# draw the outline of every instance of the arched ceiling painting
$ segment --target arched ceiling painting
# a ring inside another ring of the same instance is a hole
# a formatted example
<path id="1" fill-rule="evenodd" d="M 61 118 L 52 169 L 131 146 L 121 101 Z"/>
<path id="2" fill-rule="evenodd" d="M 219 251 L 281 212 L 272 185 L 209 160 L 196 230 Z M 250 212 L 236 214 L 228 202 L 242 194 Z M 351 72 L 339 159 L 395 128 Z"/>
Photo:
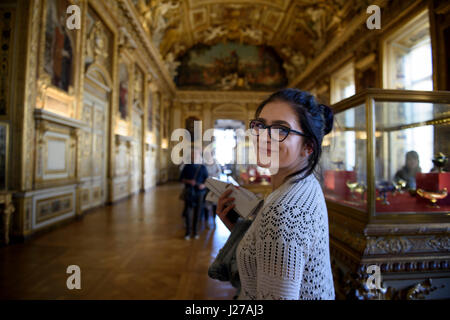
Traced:
<path id="1" fill-rule="evenodd" d="M 190 89 L 203 88 L 213 90 L 267 90 L 286 86 L 287 82 L 281 59 L 272 48 L 263 46 L 257 46 L 235 43 L 220 43 L 210 46 L 199 44 L 195 46 L 191 49 L 179 59 L 181 64 L 178 68 L 175 78 L 175 82 L 178 88 L 183 89 Z"/>
<path id="2" fill-rule="evenodd" d="M 179 68 L 181 61 L 189 50 L 195 50 L 200 46 L 208 46 L 212 48 L 219 44 L 244 45 L 248 46 L 270 48 L 280 57 L 282 67 L 289 81 L 298 75 L 312 59 L 320 53 L 331 39 L 339 35 L 343 31 L 353 15 L 366 7 L 369 0 L 157 0 L 133 0 L 143 26 L 160 52 L 161 56 L 173 78 L 177 79 Z"/>

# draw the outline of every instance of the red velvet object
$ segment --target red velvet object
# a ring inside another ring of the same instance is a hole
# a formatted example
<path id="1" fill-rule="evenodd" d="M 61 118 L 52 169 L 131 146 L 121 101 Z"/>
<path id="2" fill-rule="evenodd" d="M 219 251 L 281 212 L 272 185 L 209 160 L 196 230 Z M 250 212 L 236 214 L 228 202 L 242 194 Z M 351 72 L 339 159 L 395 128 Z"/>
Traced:
<path id="1" fill-rule="evenodd" d="M 446 172 L 440 173 L 434 172 L 436 173 L 418 173 L 416 176 L 416 185 L 417 189 L 422 189 L 425 191 L 434 192 L 438 192 L 446 188 L 450 193 L 450 172 Z M 450 205 L 450 194 L 446 198 L 437 201 L 437 205 Z M 424 201 L 426 202 L 430 200 L 423 199 L 417 196 L 420 202 Z"/>
<path id="2" fill-rule="evenodd" d="M 340 171 L 328 170 L 324 172 L 324 177 L 325 189 L 335 195 L 339 198 L 345 199 L 347 200 L 351 198 L 351 194 L 350 189 L 346 186 L 347 181 L 354 182 L 356 181 L 356 172 L 352 171 Z"/>

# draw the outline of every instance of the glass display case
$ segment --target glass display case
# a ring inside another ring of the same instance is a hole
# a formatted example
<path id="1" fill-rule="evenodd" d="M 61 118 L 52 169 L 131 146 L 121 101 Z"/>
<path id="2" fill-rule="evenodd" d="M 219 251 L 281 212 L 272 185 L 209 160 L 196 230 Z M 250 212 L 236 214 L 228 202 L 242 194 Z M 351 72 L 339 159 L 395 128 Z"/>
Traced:
<path id="1" fill-rule="evenodd" d="M 332 132 L 324 138 L 321 165 L 324 181 L 324 192 L 328 206 L 337 211 L 350 211 L 356 214 L 368 213 L 369 216 L 392 215 L 428 215 L 443 214 L 448 215 L 450 211 L 450 174 L 448 157 L 450 153 L 450 92 L 443 92 L 369 89 L 332 106 L 335 113 L 335 126 Z"/>

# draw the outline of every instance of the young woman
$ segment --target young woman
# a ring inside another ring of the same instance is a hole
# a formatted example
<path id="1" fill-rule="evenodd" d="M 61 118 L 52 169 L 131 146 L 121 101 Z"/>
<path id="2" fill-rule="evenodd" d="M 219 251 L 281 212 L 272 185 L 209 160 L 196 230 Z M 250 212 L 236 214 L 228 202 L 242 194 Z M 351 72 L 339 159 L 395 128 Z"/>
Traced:
<path id="1" fill-rule="evenodd" d="M 267 155 L 273 159 L 273 151 L 278 158 L 278 171 L 271 177 L 273 192 L 264 200 L 264 205 L 243 237 L 236 249 L 237 264 L 241 283 L 240 299 L 334 299 L 335 295 L 330 260 L 328 222 L 327 210 L 322 190 L 318 181 L 314 175 L 315 170 L 320 158 L 323 137 L 332 130 L 334 117 L 330 108 L 324 105 L 318 104 L 311 94 L 295 89 L 284 89 L 273 94 L 257 108 L 254 120 L 250 121 L 250 132 L 259 138 L 256 148 L 259 155 L 263 147 L 267 148 Z M 227 214 L 234 207 L 233 198 L 229 197 L 231 189 L 220 196 L 216 213 L 231 231 L 234 225 Z M 278 148 L 274 150 L 273 145 L 273 138 L 278 140 Z"/>

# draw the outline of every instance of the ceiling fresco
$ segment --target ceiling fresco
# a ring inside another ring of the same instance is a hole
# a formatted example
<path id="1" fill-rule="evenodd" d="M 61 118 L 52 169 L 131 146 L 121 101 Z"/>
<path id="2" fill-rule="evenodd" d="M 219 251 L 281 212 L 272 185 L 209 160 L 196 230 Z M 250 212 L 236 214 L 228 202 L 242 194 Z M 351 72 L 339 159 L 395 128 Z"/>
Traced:
<path id="1" fill-rule="evenodd" d="M 202 44 L 198 44 L 180 58 L 180 63 L 175 80 L 177 87 L 181 89 L 194 89 L 201 87 L 212 90 L 268 90 L 276 88 L 280 88 L 287 85 L 285 73 L 282 64 L 281 60 L 273 49 L 269 47 L 249 45 L 229 42 L 230 43 L 220 43 L 210 46 Z"/>
<path id="2" fill-rule="evenodd" d="M 199 45 L 213 46 L 222 43 L 237 43 L 245 45 L 271 47 L 281 59 L 283 69 L 288 81 L 297 76 L 313 58 L 319 54 L 330 40 L 342 33 L 354 14 L 367 6 L 368 0 L 245 0 L 238 1 L 226 0 L 134 0 L 135 7 L 139 14 L 142 25 L 159 51 L 172 77 L 177 80 L 182 58 L 189 51 Z"/>

